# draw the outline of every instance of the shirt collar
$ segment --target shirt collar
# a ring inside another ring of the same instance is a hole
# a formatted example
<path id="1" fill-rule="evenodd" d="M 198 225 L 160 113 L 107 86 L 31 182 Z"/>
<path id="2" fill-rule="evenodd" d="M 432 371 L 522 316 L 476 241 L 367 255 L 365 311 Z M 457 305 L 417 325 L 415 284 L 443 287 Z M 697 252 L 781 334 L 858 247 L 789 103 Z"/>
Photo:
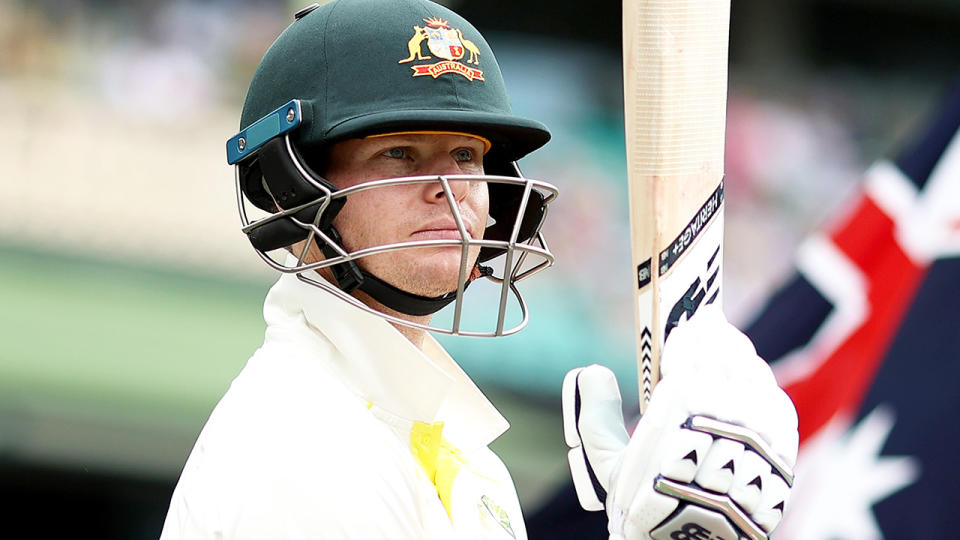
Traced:
<path id="1" fill-rule="evenodd" d="M 349 388 L 379 408 L 405 419 L 424 422 L 445 421 L 444 436 L 454 445 L 464 449 L 487 445 L 507 429 L 509 424 L 436 340 L 427 334 L 422 352 L 388 322 L 337 297 L 331 292 L 304 282 L 294 274 L 284 274 L 271 289 L 265 302 L 264 313 L 269 328 L 304 323 L 315 332 L 323 336 L 340 354 L 331 356 L 332 368 Z"/>

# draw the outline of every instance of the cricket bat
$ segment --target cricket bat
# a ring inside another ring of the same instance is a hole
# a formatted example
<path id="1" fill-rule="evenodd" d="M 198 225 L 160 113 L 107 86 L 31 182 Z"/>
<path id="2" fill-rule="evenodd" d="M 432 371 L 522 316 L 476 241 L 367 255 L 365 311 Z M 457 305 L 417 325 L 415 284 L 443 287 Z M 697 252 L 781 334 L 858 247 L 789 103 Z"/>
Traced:
<path id="1" fill-rule="evenodd" d="M 623 57 L 625 132 L 628 173 L 632 260 L 636 273 L 634 295 L 641 411 L 645 409 L 659 376 L 659 361 L 663 344 L 672 329 L 705 304 L 721 301 L 723 221 L 723 168 L 726 107 L 730 0 L 623 0 Z"/>

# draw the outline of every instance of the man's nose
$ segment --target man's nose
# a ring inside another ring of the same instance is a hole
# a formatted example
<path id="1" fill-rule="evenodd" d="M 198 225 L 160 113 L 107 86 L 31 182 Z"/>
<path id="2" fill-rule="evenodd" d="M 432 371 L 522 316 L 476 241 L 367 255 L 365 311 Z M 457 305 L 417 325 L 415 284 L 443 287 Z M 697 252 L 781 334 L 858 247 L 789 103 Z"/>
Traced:
<path id="1" fill-rule="evenodd" d="M 439 158 L 432 161 L 429 167 L 424 168 L 422 175 L 435 175 L 439 176 L 460 175 L 465 174 L 460 165 L 451 155 L 444 158 Z M 464 200 L 469 193 L 472 182 L 467 180 L 449 180 L 447 183 L 455 201 L 460 202 Z M 446 198 L 441 181 L 425 183 L 424 194 L 425 199 L 429 202 L 443 202 Z"/>

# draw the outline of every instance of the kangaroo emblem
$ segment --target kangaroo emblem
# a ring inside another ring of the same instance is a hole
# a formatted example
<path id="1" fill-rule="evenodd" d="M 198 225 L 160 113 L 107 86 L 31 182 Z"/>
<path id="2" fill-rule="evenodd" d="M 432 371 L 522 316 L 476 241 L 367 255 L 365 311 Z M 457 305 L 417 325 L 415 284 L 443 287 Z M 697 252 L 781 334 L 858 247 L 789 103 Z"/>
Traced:
<path id="1" fill-rule="evenodd" d="M 428 38 L 428 34 L 425 28 L 416 25 L 412 28 L 414 29 L 414 34 L 408 42 L 409 57 L 405 59 L 398 61 L 398 63 L 405 63 L 413 61 L 414 59 L 421 60 L 431 59 L 432 57 L 422 55 L 422 44 L 424 40 Z"/>

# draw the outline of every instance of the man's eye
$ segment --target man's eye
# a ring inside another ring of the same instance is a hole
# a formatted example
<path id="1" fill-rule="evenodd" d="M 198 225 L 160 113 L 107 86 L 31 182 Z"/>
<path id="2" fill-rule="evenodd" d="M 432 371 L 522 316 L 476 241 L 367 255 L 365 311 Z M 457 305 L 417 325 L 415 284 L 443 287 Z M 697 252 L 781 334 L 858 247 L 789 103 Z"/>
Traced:
<path id="1" fill-rule="evenodd" d="M 406 157 L 406 153 L 404 149 L 399 147 L 395 147 L 388 150 L 383 153 L 384 156 L 395 159 L 403 159 Z"/>
<path id="2" fill-rule="evenodd" d="M 454 158 L 458 161 L 463 162 L 467 162 L 472 160 L 474 155 L 472 150 L 468 149 L 460 149 L 454 152 Z"/>

